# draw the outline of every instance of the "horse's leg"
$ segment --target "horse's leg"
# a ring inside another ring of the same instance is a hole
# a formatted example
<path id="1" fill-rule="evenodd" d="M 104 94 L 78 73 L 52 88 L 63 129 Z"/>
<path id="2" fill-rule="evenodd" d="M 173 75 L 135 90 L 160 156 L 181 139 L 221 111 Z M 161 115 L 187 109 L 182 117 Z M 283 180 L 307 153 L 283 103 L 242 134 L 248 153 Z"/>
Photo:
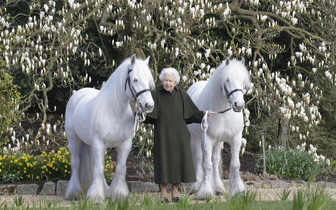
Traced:
<path id="1" fill-rule="evenodd" d="M 93 176 L 93 181 L 87 193 L 87 198 L 88 198 L 92 199 L 95 203 L 99 203 L 105 200 L 105 185 L 106 183 L 104 175 L 104 166 L 106 147 L 102 141 L 100 140 L 98 136 L 94 136 L 93 138 L 92 147 L 92 152 L 94 161 Z"/>
<path id="2" fill-rule="evenodd" d="M 71 177 L 68 183 L 65 195 L 65 200 L 70 200 L 77 199 L 77 197 L 84 194 L 83 190 L 81 186 L 79 175 L 80 165 L 80 154 L 83 143 L 77 136 L 74 132 L 67 132 L 67 135 L 69 148 L 71 155 L 71 168 L 72 174 L 71 172 Z"/>
<path id="3" fill-rule="evenodd" d="M 212 163 L 211 156 L 212 158 L 212 152 L 213 144 L 212 139 L 210 139 L 206 134 L 202 136 L 202 144 L 203 160 L 202 165 L 204 174 L 202 182 L 199 190 L 197 194 L 197 198 L 205 200 L 207 196 L 215 194 L 212 188 L 212 182 L 210 181 L 211 177 Z"/>
<path id="4" fill-rule="evenodd" d="M 221 175 L 222 173 L 222 160 L 221 153 L 223 145 L 223 141 L 216 143 L 213 148 L 212 158 L 213 166 L 213 177 L 214 185 L 213 183 L 214 188 L 213 190 L 218 192 L 220 193 L 224 193 L 225 191 L 224 183 L 223 183 Z"/>
<path id="5" fill-rule="evenodd" d="M 190 187 L 190 191 L 193 193 L 196 193 L 199 189 L 203 178 L 202 159 L 202 154 L 201 139 L 197 139 L 193 137 L 191 139 L 191 143 L 193 155 L 194 165 L 195 166 L 196 182 L 192 183 Z"/>
<path id="6" fill-rule="evenodd" d="M 241 135 L 239 135 L 235 137 L 234 138 L 230 145 L 231 147 L 231 161 L 230 166 L 229 181 L 231 190 L 231 194 L 234 195 L 239 192 L 242 192 L 246 190 L 245 186 L 240 176 L 240 165 L 239 154 L 242 142 L 242 138 Z"/>
<path id="7" fill-rule="evenodd" d="M 117 163 L 115 171 L 114 177 L 110 186 L 110 192 L 113 198 L 120 198 L 122 199 L 128 196 L 129 192 L 128 186 L 125 179 L 126 173 L 126 162 L 132 146 L 132 139 L 126 139 L 118 148 L 118 154 Z"/>

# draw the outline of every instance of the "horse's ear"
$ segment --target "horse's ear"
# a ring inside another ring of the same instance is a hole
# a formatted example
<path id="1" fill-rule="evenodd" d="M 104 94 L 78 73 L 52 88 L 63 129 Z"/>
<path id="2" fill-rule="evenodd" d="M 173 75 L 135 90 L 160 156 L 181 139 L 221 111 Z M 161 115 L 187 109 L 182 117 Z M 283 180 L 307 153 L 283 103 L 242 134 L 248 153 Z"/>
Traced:
<path id="1" fill-rule="evenodd" d="M 131 57 L 131 64 L 133 65 L 135 62 L 136 58 L 136 54 L 133 54 Z"/>
<path id="2" fill-rule="evenodd" d="M 230 59 L 228 57 L 225 61 L 225 65 L 228 66 L 230 62 Z"/>
<path id="3" fill-rule="evenodd" d="M 244 66 L 245 64 L 245 60 L 246 59 L 242 58 L 241 62 Z"/>
<path id="4" fill-rule="evenodd" d="M 145 61 L 145 64 L 146 62 L 148 66 L 149 62 L 150 56 L 148 56 Z"/>

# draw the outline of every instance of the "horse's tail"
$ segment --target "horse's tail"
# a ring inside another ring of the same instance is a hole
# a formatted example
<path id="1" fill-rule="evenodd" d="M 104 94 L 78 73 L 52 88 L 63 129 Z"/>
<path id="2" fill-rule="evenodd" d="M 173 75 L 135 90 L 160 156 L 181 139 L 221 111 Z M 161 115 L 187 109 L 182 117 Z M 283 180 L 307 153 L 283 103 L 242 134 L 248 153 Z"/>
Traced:
<path id="1" fill-rule="evenodd" d="M 91 146 L 82 142 L 81 147 L 79 151 L 80 164 L 79 169 L 79 177 L 83 192 L 87 192 L 93 180 L 93 166 L 94 166 L 92 149 Z"/>

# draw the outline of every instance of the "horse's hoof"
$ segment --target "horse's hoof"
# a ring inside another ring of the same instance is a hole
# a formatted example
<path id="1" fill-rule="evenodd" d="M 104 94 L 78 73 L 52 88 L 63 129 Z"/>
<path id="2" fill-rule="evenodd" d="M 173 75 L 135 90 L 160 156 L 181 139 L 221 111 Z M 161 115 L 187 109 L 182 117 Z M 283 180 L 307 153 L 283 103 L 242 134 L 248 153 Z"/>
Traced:
<path id="1" fill-rule="evenodd" d="M 78 197 L 76 196 L 66 196 L 65 195 L 64 200 L 73 201 L 79 200 L 78 199 Z"/>
<path id="2" fill-rule="evenodd" d="M 199 200 L 206 200 L 207 198 L 212 196 L 214 194 L 210 192 L 206 192 L 200 193 L 198 191 L 197 198 Z"/>
<path id="3" fill-rule="evenodd" d="M 224 195 L 225 191 L 226 190 L 217 190 L 216 193 L 217 197 L 218 196 Z"/>
<path id="4" fill-rule="evenodd" d="M 88 197 L 89 200 L 92 200 L 94 205 L 99 205 L 105 201 L 106 200 L 100 197 Z"/>
<path id="5" fill-rule="evenodd" d="M 66 195 L 64 197 L 65 201 L 66 200 L 72 201 L 70 200 L 75 201 L 82 197 L 84 195 L 81 193 L 66 193 Z"/>
<path id="6" fill-rule="evenodd" d="M 191 191 L 190 190 L 189 195 L 193 195 L 197 193 L 195 191 Z"/>

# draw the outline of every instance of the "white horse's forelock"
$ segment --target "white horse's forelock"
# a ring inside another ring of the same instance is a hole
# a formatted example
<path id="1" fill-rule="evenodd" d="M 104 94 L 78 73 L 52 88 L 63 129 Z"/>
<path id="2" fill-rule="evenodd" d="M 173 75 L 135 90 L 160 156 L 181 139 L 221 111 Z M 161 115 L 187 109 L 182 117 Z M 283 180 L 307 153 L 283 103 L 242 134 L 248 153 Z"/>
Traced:
<path id="1" fill-rule="evenodd" d="M 140 78 L 144 81 L 148 81 L 149 85 L 149 87 L 151 90 L 155 88 L 155 83 L 153 79 L 153 77 L 146 61 L 147 60 L 143 61 L 137 60 L 137 65 L 135 66 L 136 70 L 134 73 Z M 133 74 L 132 76 L 134 76 Z"/>
<path id="2" fill-rule="evenodd" d="M 233 78 L 237 80 L 238 81 L 242 81 L 245 88 L 249 89 L 251 85 L 250 80 L 250 76 L 248 72 L 246 67 L 243 62 L 236 59 L 232 59 L 227 62 L 226 61 L 221 64 L 218 68 L 222 70 L 223 71 L 224 69 L 223 76 L 220 80 L 225 81 L 229 78 Z M 225 65 L 228 63 L 228 66 Z"/>

